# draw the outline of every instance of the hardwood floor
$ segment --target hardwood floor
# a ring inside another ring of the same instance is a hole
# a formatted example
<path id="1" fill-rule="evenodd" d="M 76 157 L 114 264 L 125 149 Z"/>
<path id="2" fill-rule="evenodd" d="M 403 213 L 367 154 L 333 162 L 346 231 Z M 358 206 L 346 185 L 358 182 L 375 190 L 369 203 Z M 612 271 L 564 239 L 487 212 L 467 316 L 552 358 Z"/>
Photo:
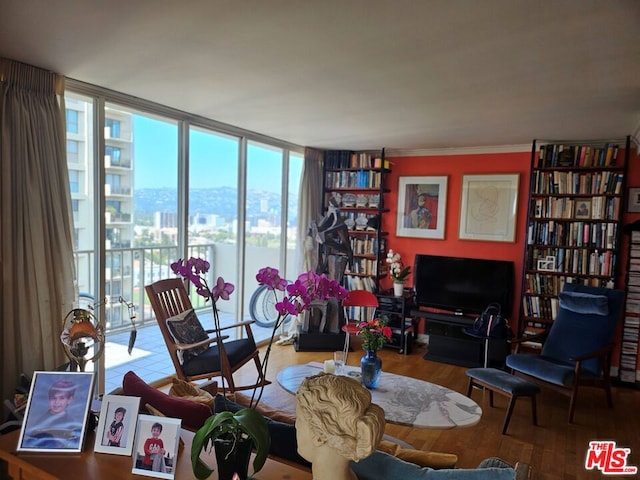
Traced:
<path id="1" fill-rule="evenodd" d="M 627 464 L 640 467 L 640 391 L 614 387 L 614 408 L 608 410 L 603 390 L 585 388 L 578 399 L 574 424 L 567 424 L 568 397 L 543 389 L 538 396 L 538 426 L 532 425 L 529 401 L 525 398 L 518 400 L 506 435 L 500 434 L 507 403 L 506 397 L 495 395 L 494 408 L 489 407 L 488 393 L 479 390 L 472 393 L 473 399 L 481 405 L 483 413 L 480 423 L 473 427 L 448 430 L 419 429 L 387 424 L 386 433 L 409 443 L 418 449 L 458 454 L 458 467 L 475 467 L 484 457 L 497 456 L 513 464 L 519 460 L 532 466 L 532 478 L 542 480 L 575 480 L 603 478 L 601 471 L 586 471 L 583 465 L 590 440 L 614 440 L 618 446 L 632 449 Z M 465 393 L 467 386 L 466 368 L 423 360 L 424 348 L 417 347 L 411 355 L 400 355 L 395 351 L 386 349 L 380 352 L 384 370 L 425 380 Z M 277 371 L 288 365 L 330 359 L 330 352 L 296 352 L 292 346 L 273 345 L 267 375 L 273 383 L 265 388 L 262 402 L 282 410 L 295 412 L 295 397 L 282 389 L 276 382 Z M 358 365 L 362 353 L 358 351 L 349 353 L 348 364 Z M 255 371 L 243 369 L 237 373 L 239 379 L 252 380 Z M 610 476 L 606 478 L 632 478 Z"/>

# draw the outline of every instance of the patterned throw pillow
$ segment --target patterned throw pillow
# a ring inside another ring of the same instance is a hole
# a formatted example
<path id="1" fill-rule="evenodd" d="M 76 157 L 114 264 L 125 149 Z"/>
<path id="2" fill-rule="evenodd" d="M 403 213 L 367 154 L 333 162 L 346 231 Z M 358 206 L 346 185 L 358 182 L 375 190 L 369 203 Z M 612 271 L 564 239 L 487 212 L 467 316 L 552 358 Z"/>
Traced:
<path id="1" fill-rule="evenodd" d="M 187 344 L 191 344 L 206 340 L 209 338 L 192 308 L 175 316 L 167 319 L 167 325 L 176 343 Z M 181 364 L 193 357 L 207 351 L 209 347 L 205 345 L 188 350 L 178 351 L 178 356 Z"/>

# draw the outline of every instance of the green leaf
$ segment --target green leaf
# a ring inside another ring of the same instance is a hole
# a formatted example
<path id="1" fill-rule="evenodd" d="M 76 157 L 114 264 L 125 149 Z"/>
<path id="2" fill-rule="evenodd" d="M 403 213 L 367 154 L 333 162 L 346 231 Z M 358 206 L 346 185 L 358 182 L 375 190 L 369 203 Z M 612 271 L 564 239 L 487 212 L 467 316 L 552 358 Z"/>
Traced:
<path id="1" fill-rule="evenodd" d="M 202 450 L 212 448 L 214 440 L 229 435 L 239 438 L 243 433 L 251 437 L 256 454 L 253 464 L 254 473 L 258 472 L 265 464 L 270 446 L 270 437 L 266 420 L 261 414 L 250 408 L 245 408 L 235 413 L 228 411 L 221 412 L 209 417 L 195 435 L 192 442 L 191 454 L 192 468 L 197 479 L 207 479 L 214 470 L 199 458 Z"/>

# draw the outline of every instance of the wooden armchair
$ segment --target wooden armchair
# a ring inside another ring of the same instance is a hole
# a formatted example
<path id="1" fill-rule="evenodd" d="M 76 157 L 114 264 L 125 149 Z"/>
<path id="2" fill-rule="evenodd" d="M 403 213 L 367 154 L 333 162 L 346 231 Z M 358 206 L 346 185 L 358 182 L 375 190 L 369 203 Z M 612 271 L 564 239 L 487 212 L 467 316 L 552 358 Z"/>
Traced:
<path id="1" fill-rule="evenodd" d="M 506 357 L 506 364 L 515 374 L 544 387 L 550 388 L 570 397 L 568 420 L 572 424 L 579 386 L 592 386 L 604 389 L 609 407 L 613 407 L 610 380 L 611 355 L 614 345 L 613 338 L 624 307 L 624 291 L 567 283 L 559 296 L 560 306 L 556 319 L 547 332 L 540 354 L 518 353 L 519 341 L 531 340 L 532 337 L 512 341 L 516 346 L 515 353 Z"/>
<path id="2" fill-rule="evenodd" d="M 251 389 L 268 384 L 251 328 L 252 321 L 244 321 L 220 328 L 222 343 L 218 343 L 216 330 L 204 330 L 193 312 L 193 308 L 183 281 L 177 277 L 158 281 L 144 287 L 150 302 L 176 371 L 177 378 L 187 381 L 212 378 L 219 376 L 231 392 Z M 255 384 L 236 386 L 232 374 L 250 361 L 254 361 L 257 371 L 257 380 Z M 190 336 L 195 333 L 197 340 L 187 343 L 180 343 L 176 334 L 176 325 L 180 325 L 180 331 L 188 331 Z M 230 340 L 227 331 L 239 327 L 243 328 L 245 337 L 235 340 Z"/>

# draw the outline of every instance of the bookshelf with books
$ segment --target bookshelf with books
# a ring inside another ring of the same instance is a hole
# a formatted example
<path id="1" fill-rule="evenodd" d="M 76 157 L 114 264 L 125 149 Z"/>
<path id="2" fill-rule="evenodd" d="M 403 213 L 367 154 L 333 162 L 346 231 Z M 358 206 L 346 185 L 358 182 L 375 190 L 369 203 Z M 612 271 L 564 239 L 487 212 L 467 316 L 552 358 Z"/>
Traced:
<path id="1" fill-rule="evenodd" d="M 346 267 L 343 283 L 348 290 L 364 289 L 375 292 L 379 291 L 379 281 L 386 273 L 386 264 L 384 260 L 387 248 L 386 233 L 380 229 L 381 214 L 389 210 L 384 208 L 384 195 L 390 191 L 385 184 L 385 176 L 390 171 L 388 163 L 384 157 L 384 150 L 376 153 L 340 150 L 325 152 L 324 169 L 323 200 L 326 208 L 332 200 L 348 228 L 349 239 L 353 255 L 353 262 Z"/>
<path id="2" fill-rule="evenodd" d="M 558 295 L 566 282 L 614 288 L 619 269 L 622 210 L 630 139 L 618 141 L 534 141 L 532 147 L 527 239 L 524 254 L 520 334 L 531 337 L 544 333 L 554 320 L 558 309 Z M 533 340 L 524 345 L 538 350 L 542 344 Z"/>
<path id="3" fill-rule="evenodd" d="M 638 357 L 640 322 L 640 224 L 636 223 L 630 225 L 629 238 L 629 249 L 627 263 L 625 315 L 623 321 L 618 380 L 623 384 L 636 387 L 640 386 L 640 371 L 638 367 Z"/>

